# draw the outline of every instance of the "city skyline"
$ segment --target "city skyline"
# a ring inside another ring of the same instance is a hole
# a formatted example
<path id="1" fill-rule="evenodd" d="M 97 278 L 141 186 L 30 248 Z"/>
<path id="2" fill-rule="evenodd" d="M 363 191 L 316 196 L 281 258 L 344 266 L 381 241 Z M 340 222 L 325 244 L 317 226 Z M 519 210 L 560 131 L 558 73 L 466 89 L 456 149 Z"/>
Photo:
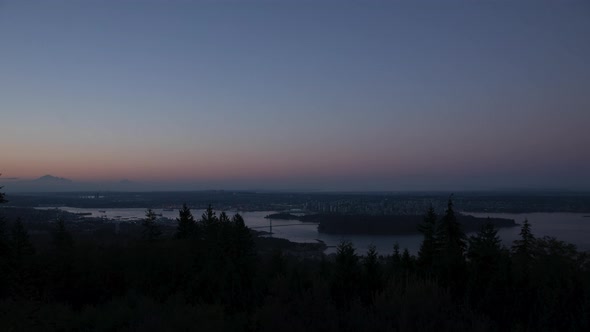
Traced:
<path id="1" fill-rule="evenodd" d="M 557 3 L 551 1 L 417 2 L 254 1 L 249 3 L 198 1 L 152 1 L 52 2 L 6 1 L 0 3 L 0 110 L 0 184 L 9 192 L 11 184 L 49 174 L 88 184 L 115 184 L 126 178 L 148 190 L 232 189 L 305 190 L 472 190 L 517 188 L 590 190 L 590 130 L 590 44 L 585 40 L 590 33 L 590 4 L 580 1 Z"/>

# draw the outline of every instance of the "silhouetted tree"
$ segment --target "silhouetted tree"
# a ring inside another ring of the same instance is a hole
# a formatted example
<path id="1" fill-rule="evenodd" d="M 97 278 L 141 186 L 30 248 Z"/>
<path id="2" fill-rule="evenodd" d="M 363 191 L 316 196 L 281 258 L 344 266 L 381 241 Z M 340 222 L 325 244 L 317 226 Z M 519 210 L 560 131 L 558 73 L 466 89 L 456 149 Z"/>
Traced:
<path id="1" fill-rule="evenodd" d="M 453 256 L 457 259 L 462 259 L 464 251 L 466 247 L 465 236 L 455 214 L 453 206 L 452 194 L 448 201 L 447 208 L 438 228 L 437 237 L 441 250 L 447 254 Z"/>
<path id="2" fill-rule="evenodd" d="M 9 253 L 8 237 L 7 234 L 6 227 L 6 223 L 3 216 L 1 214 L 0 217 L 0 260 L 4 257 L 8 257 Z M 5 194 L 1 192 L 0 193 L 0 204 L 5 203 L 7 202 L 5 198 Z M 0 190 L 4 187 L 0 186 Z"/>
<path id="3" fill-rule="evenodd" d="M 222 211 L 219 216 L 218 219 L 219 222 L 224 223 L 228 223 L 230 220 L 227 214 L 223 211 Z"/>
<path id="4" fill-rule="evenodd" d="M 467 256 L 472 263 L 488 267 L 492 266 L 499 257 L 501 250 L 502 250 L 501 241 L 493 224 L 488 220 L 482 227 L 480 231 L 475 236 L 471 236 L 469 240 L 469 247 L 467 252 Z"/>
<path id="5" fill-rule="evenodd" d="M 12 288 L 10 282 L 11 278 L 8 276 L 11 274 L 12 270 L 10 266 L 9 261 L 11 255 L 7 232 L 6 227 L 6 223 L 3 216 L 0 214 L 0 300 L 9 293 Z M 0 193 L 0 204 L 1 204 L 6 202 L 4 193 Z M 0 186 L 0 189 L 4 188 Z"/>
<path id="6" fill-rule="evenodd" d="M 142 223 L 143 229 L 142 236 L 144 240 L 150 241 L 154 241 L 158 239 L 161 235 L 161 231 L 157 223 L 157 217 L 155 213 L 152 209 L 148 209 Z"/>
<path id="7" fill-rule="evenodd" d="M 8 239 L 8 235 L 6 229 L 6 223 L 3 216 L 0 215 L 0 259 L 6 258 L 9 256 L 10 248 Z"/>
<path id="8" fill-rule="evenodd" d="M 336 260 L 336 264 L 337 264 L 343 267 L 348 268 L 356 267 L 358 263 L 358 259 L 359 259 L 353 244 L 349 241 L 341 241 L 337 246 Z"/>
<path id="9" fill-rule="evenodd" d="M 29 239 L 29 235 L 23 223 L 18 217 L 12 228 L 12 235 L 11 242 L 12 252 L 14 256 L 16 261 L 20 261 L 23 257 L 28 255 L 32 255 L 35 251 Z"/>
<path id="10" fill-rule="evenodd" d="M 437 216 L 434 209 L 432 205 L 431 205 L 426 214 L 423 223 L 419 225 L 418 229 L 423 235 L 423 240 L 420 247 L 418 254 L 418 261 L 421 266 L 427 268 L 431 267 L 435 257 L 437 248 L 436 230 Z"/>
<path id="11" fill-rule="evenodd" d="M 520 239 L 514 241 L 512 248 L 514 255 L 515 267 L 515 271 L 517 274 L 517 279 L 524 283 L 527 283 L 530 272 L 533 258 L 533 250 L 535 239 L 534 235 L 532 233 L 530 223 L 526 218 L 520 230 Z"/>
<path id="12" fill-rule="evenodd" d="M 389 264 L 391 269 L 396 270 L 400 267 L 401 259 L 400 247 L 398 243 L 396 242 L 393 247 L 393 252 L 391 256 L 389 258 Z"/>
<path id="13" fill-rule="evenodd" d="M 218 219 L 215 212 L 213 210 L 211 204 L 209 204 L 208 207 L 202 215 L 200 221 L 203 225 L 204 227 L 208 227 L 210 225 L 215 223 Z"/>
<path id="14" fill-rule="evenodd" d="M 493 224 L 488 220 L 476 235 L 469 238 L 469 246 L 467 252 L 467 258 L 469 259 L 470 273 L 470 295 L 473 303 L 483 302 L 488 297 L 495 297 L 496 295 L 490 284 L 494 278 L 497 280 L 502 278 L 498 276 L 503 255 L 501 241 Z"/>
<path id="15" fill-rule="evenodd" d="M 247 260 L 255 254 L 255 249 L 253 240 L 250 231 L 245 225 L 243 218 L 240 214 L 235 214 L 230 221 L 229 218 L 225 212 L 221 212 L 217 221 L 217 232 L 214 239 L 206 239 L 209 240 L 214 240 L 214 251 L 220 255 L 220 259 L 229 260 L 231 264 L 236 266 L 248 263 Z"/>
<path id="16" fill-rule="evenodd" d="M 586 330 L 590 327 L 590 316 L 587 320 L 564 319 L 564 317 L 588 317 L 588 310 L 590 303 L 590 274 L 588 268 L 580 268 L 582 264 L 590 264 L 590 258 L 587 253 L 579 253 L 575 245 L 561 241 L 553 237 L 545 236 L 541 238 L 534 238 L 533 242 L 529 280 L 529 289 L 531 293 L 528 308 L 532 315 L 530 330 L 575 330 L 584 325 Z M 542 317 L 540 320 L 535 317 Z"/>
<path id="17" fill-rule="evenodd" d="M 250 230 L 246 227 L 243 217 L 239 214 L 235 214 L 231 220 L 222 212 L 219 218 L 220 222 L 224 230 L 223 239 L 225 243 L 226 251 L 225 256 L 229 260 L 227 266 L 229 273 L 229 286 L 231 287 L 232 303 L 237 306 L 245 306 L 253 300 L 249 296 L 249 292 L 252 287 L 256 266 L 256 250 Z"/>
<path id="18" fill-rule="evenodd" d="M 368 274 L 373 274 L 373 272 L 375 272 L 378 267 L 378 253 L 377 253 L 375 245 L 370 245 L 366 254 L 364 258 L 363 259 L 363 264 Z"/>
<path id="19" fill-rule="evenodd" d="M 404 247 L 404 250 L 401 256 L 401 265 L 405 271 L 406 272 L 411 272 L 413 268 L 414 263 L 414 259 L 413 258 L 410 254 L 408 249 Z"/>
<path id="20" fill-rule="evenodd" d="M 401 258 L 400 251 L 400 248 L 399 243 L 395 242 L 393 248 L 393 257 L 398 259 L 398 262 Z"/>
<path id="21" fill-rule="evenodd" d="M 525 219 L 522 227 L 520 233 L 520 240 L 514 241 L 513 248 L 512 246 L 513 251 L 516 255 L 521 256 L 527 259 L 530 259 L 532 254 L 532 249 L 533 243 L 535 238 L 531 231 L 531 227 L 528 219 Z"/>
<path id="22" fill-rule="evenodd" d="M 449 198 L 446 211 L 438 226 L 437 233 L 438 250 L 437 255 L 437 264 L 440 273 L 439 276 L 444 283 L 458 286 L 462 286 L 464 277 L 464 254 L 466 245 L 465 240 L 465 235 L 461 228 L 461 226 L 458 222 L 453 207 L 452 194 Z"/>
<path id="23" fill-rule="evenodd" d="M 357 290 L 359 287 L 359 259 L 353 244 L 349 241 L 342 241 L 337 247 L 337 251 L 335 261 L 335 272 L 332 290 L 333 297 L 336 303 L 340 306 L 347 305 L 351 299 L 357 295 Z"/>
<path id="24" fill-rule="evenodd" d="M 181 239 L 185 239 L 193 236 L 196 231 L 196 226 L 197 228 L 196 222 L 193 216 L 189 207 L 184 203 L 182 207 L 179 211 L 179 217 L 176 219 L 178 224 L 176 234 L 176 238 Z"/>
<path id="25" fill-rule="evenodd" d="M 65 226 L 65 222 L 62 217 L 58 217 L 55 223 L 55 227 L 53 231 L 53 242 L 56 249 L 60 252 L 67 252 L 72 248 L 74 243 L 73 239 L 71 235 L 67 230 Z"/>
<path id="26" fill-rule="evenodd" d="M 251 256 L 255 254 L 255 248 L 251 233 L 249 228 L 245 224 L 243 217 L 239 214 L 235 214 L 231 219 L 233 231 L 232 234 L 232 241 L 236 247 L 235 252 L 241 257 L 246 257 Z"/>
<path id="27" fill-rule="evenodd" d="M 8 202 L 7 201 L 5 198 L 5 193 L 1 192 L 0 193 L 0 204 Z M 3 186 L 0 186 L 0 190 L 4 189 L 3 188 Z M 2 175 L 0 172 L 0 176 Z"/>
<path id="28" fill-rule="evenodd" d="M 363 260 L 363 264 L 366 278 L 365 283 L 366 288 L 368 292 L 365 295 L 365 303 L 372 301 L 372 297 L 377 291 L 381 289 L 382 285 L 382 275 L 381 266 L 378 259 L 378 254 L 374 245 L 370 245 L 366 254 Z"/>

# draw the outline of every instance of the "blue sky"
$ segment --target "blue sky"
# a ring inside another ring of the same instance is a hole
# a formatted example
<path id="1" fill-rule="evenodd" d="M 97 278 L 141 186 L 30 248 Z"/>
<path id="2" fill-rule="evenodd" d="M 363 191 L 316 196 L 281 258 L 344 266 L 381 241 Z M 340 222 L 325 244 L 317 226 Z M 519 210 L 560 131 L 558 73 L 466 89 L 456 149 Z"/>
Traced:
<path id="1" fill-rule="evenodd" d="M 200 187 L 295 189 L 373 190 L 530 187 L 590 189 L 590 129 L 590 3 L 583 1 L 197 1 L 0 1 L 0 170 L 4 177 L 34 178 L 47 173 L 80 181 L 117 181 L 121 179 L 153 183 L 155 188 Z"/>

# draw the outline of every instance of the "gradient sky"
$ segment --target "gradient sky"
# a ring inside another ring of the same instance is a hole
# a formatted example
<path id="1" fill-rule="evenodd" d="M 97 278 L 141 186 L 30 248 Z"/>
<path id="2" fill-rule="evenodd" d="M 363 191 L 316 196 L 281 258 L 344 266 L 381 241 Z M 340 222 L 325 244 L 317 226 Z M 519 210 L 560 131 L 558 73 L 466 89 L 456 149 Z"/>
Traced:
<path id="1" fill-rule="evenodd" d="M 27 179 L 47 174 L 88 182 L 127 179 L 161 185 L 153 188 L 237 188 L 357 190 L 548 188 L 590 189 L 590 2 L 586 1 L 190 1 L 0 1 L 0 171 L 4 177 Z"/>

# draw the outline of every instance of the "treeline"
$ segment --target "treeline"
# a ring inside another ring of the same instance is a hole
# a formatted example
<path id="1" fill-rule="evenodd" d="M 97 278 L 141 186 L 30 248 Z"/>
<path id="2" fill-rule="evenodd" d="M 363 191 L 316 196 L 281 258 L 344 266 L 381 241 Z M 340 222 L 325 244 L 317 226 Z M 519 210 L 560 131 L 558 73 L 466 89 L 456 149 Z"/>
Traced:
<path id="1" fill-rule="evenodd" d="M 42 250 L 31 240 L 23 221 L 1 222 L 0 227 L 0 331 L 11 331 L 290 331 L 559 331 L 589 330 L 590 290 L 590 262 L 586 253 L 579 253 L 575 247 L 552 238 L 535 238 L 527 220 L 523 223 L 520 239 L 510 248 L 503 247 L 492 224 L 487 224 L 474 236 L 466 238 L 449 199 L 445 213 L 439 217 L 430 208 L 420 226 L 424 238 L 417 257 L 396 246 L 393 255 L 381 256 L 371 247 L 365 256 L 359 256 L 351 243 L 344 242 L 339 245 L 335 257 L 323 256 L 319 259 L 307 259 L 286 255 L 279 250 L 263 255 L 240 215 L 216 214 L 210 206 L 197 221 L 187 206 L 180 209 L 174 236 L 164 236 L 152 210 L 147 211 L 140 238 L 118 241 L 114 232 L 112 242 L 96 241 L 70 233 L 68 224 L 61 219 L 53 223 L 50 245 Z"/>

